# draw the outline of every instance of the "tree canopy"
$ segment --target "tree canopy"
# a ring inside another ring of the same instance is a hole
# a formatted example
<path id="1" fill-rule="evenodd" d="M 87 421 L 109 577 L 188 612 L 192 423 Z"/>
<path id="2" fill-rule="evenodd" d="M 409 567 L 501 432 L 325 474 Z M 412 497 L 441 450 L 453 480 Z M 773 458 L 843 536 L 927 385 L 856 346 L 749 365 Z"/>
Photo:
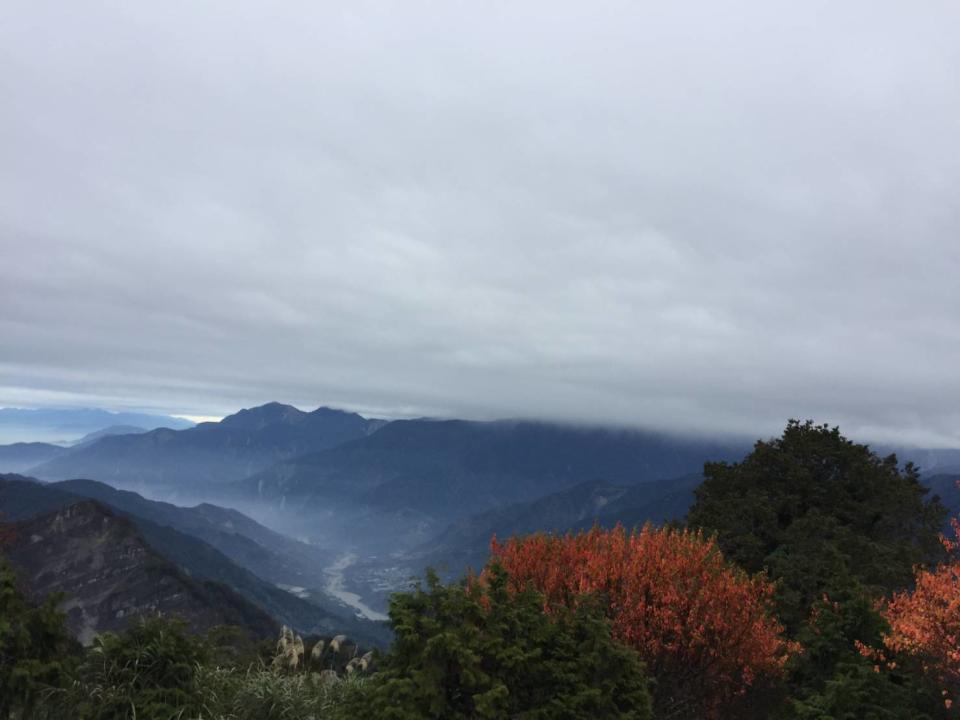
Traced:
<path id="1" fill-rule="evenodd" d="M 518 593 L 531 587 L 544 594 L 547 610 L 575 607 L 582 597 L 592 595 L 602 598 L 604 611 L 611 620 L 614 637 L 638 651 L 654 681 L 654 709 L 656 718 L 749 716 L 760 709 L 760 697 L 781 674 L 792 646 L 783 639 L 779 623 L 770 614 L 768 604 L 774 588 L 761 576 L 751 577 L 726 561 L 714 543 L 696 532 L 648 527 L 629 533 L 621 527 L 606 531 L 597 527 L 585 533 L 561 537 L 540 534 L 493 544 L 493 558 L 508 571 L 511 587 Z"/>
<path id="2" fill-rule="evenodd" d="M 706 463 L 705 478 L 687 518 L 688 524 L 714 534 L 725 555 L 751 573 L 765 570 L 777 584 L 777 608 L 789 631 L 795 634 L 806 620 L 814 602 L 833 589 L 854 582 L 873 598 L 910 585 L 915 565 L 927 563 L 940 556 L 939 532 L 947 512 L 937 498 L 928 500 L 917 469 L 909 463 L 901 470 L 895 455 L 881 458 L 864 445 L 852 442 L 841 435 L 838 428 L 791 420 L 780 438 L 757 442 L 752 452 L 739 463 Z"/>
<path id="3" fill-rule="evenodd" d="M 512 718 L 519 720 L 592 720 L 600 717 L 615 720 L 645 720 L 651 717 L 646 677 L 636 652 L 611 640 L 609 624 L 589 603 L 548 615 L 543 612 L 544 596 L 531 590 L 516 593 L 509 591 L 507 574 L 497 565 L 490 568 L 484 582 L 443 585 L 434 573 L 428 573 L 426 587 L 418 586 L 411 592 L 394 595 L 389 614 L 396 638 L 371 686 L 351 709 L 351 716 L 390 720 Z"/>
<path id="4" fill-rule="evenodd" d="M 66 632 L 65 617 L 56 610 L 61 597 L 53 596 L 38 605 L 30 604 L 17 587 L 14 573 L 4 559 L 0 556 L 0 719 L 11 717 L 31 717 L 44 689 L 60 685 L 66 677 L 71 659 L 70 652 L 75 644 Z"/>
<path id="5" fill-rule="evenodd" d="M 951 554 L 949 560 L 940 564 L 933 570 L 917 568 L 914 585 L 911 590 L 895 594 L 885 610 L 885 616 L 892 628 L 883 641 L 887 651 L 910 656 L 919 661 L 923 669 L 940 687 L 947 709 L 960 703 L 960 524 L 954 519 L 953 526 L 956 540 L 944 540 L 945 547 Z"/>

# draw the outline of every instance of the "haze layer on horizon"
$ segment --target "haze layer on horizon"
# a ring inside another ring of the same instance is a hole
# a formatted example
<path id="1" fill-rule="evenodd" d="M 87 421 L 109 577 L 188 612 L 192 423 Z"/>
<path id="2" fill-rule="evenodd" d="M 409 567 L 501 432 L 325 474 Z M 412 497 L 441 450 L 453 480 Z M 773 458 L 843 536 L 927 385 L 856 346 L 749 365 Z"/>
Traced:
<path id="1" fill-rule="evenodd" d="M 752 3 L 350 3 L 83 3 L 11 0 L 0 28 L 0 153 L 0 405 L 129 408 L 183 415 L 219 416 L 269 400 L 349 408 L 373 416 L 533 417 L 707 432 L 770 434 L 790 416 L 840 424 L 849 433 L 884 441 L 960 446 L 960 160 L 959 5 L 949 2 Z"/>

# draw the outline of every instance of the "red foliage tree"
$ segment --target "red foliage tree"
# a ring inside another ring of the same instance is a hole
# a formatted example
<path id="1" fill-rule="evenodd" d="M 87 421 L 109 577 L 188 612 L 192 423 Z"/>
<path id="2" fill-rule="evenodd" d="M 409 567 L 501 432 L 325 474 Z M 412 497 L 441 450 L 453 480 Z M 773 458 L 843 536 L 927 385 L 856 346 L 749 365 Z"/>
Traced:
<path id="1" fill-rule="evenodd" d="M 951 707 L 958 699 L 960 692 L 960 524 L 954 519 L 953 524 L 956 541 L 944 539 L 944 543 L 951 556 L 948 561 L 940 564 L 933 570 L 917 568 L 914 590 L 895 594 L 886 607 L 884 614 L 892 629 L 885 639 L 886 648 L 894 653 L 903 653 L 919 658 L 926 673 L 931 674 L 942 686 L 946 707 Z"/>
<path id="2" fill-rule="evenodd" d="M 763 576 L 750 577 L 725 561 L 715 543 L 695 531 L 646 528 L 628 533 L 620 526 L 611 531 L 595 528 L 585 533 L 560 537 L 541 534 L 508 540 L 504 545 L 492 540 L 493 559 L 504 566 L 516 591 L 531 584 L 545 596 L 545 609 L 576 604 L 583 595 L 600 596 L 610 619 L 614 637 L 638 650 L 655 682 L 655 716 L 662 719 L 685 717 L 715 718 L 747 715 L 745 707 L 758 707 L 759 688 L 783 674 L 784 663 L 794 647 L 782 637 L 782 628 L 768 610 L 773 587 Z"/>

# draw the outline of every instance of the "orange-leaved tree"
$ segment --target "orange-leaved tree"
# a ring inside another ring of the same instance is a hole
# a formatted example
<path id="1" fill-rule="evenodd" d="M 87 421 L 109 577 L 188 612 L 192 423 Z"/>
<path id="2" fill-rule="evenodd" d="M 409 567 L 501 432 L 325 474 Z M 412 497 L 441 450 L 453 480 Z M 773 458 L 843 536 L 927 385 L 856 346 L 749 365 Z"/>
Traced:
<path id="1" fill-rule="evenodd" d="M 884 613 L 891 629 L 884 642 L 888 650 L 913 656 L 919 659 L 925 672 L 930 674 L 941 686 L 947 708 L 957 702 L 960 694 L 960 524 L 955 518 L 952 523 L 956 540 L 944 538 L 943 542 L 950 554 L 950 558 L 932 570 L 917 568 L 915 575 L 915 585 L 913 590 L 895 594 L 887 606 Z"/>
<path id="2" fill-rule="evenodd" d="M 505 568 L 516 591 L 531 585 L 544 595 L 545 609 L 574 605 L 585 595 L 599 596 L 610 619 L 613 637 L 637 649 L 656 682 L 654 693 L 655 716 L 662 719 L 685 717 L 720 718 L 737 711 L 737 717 L 747 717 L 749 707 L 760 713 L 760 696 L 781 674 L 793 646 L 783 638 L 781 626 L 768 610 L 774 587 L 761 575 L 751 577 L 726 561 L 714 541 L 695 531 L 647 527 L 629 533 L 619 526 L 611 531 L 598 528 L 577 535 L 555 536 L 540 534 L 508 540 L 504 545 L 492 540 L 493 560 Z"/>

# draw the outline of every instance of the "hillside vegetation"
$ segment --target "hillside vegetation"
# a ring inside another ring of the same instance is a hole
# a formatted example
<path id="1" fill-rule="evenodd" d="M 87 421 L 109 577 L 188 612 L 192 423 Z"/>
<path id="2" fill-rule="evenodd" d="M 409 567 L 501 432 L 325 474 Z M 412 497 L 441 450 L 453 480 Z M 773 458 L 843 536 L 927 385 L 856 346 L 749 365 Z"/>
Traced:
<path id="1" fill-rule="evenodd" d="M 85 650 L 71 643 L 54 598 L 35 604 L 24 598 L 6 564 L 0 571 L 0 718 L 159 719 L 180 718 L 393 718 L 568 720 L 599 718 L 633 719 L 938 720 L 960 717 L 960 556 L 957 543 L 941 536 L 948 512 L 921 484 L 918 471 L 844 438 L 837 428 L 790 421 L 781 437 L 757 443 L 743 461 L 708 463 L 685 522 L 666 527 L 594 528 L 567 535 L 525 534 L 493 542 L 490 560 L 479 574 L 446 584 L 435 575 L 390 599 L 393 644 L 383 654 L 368 653 L 345 638 L 303 638 L 285 627 L 277 643 L 259 644 L 223 627 L 195 637 L 177 622 L 147 617 L 118 634 L 105 633 Z"/>

